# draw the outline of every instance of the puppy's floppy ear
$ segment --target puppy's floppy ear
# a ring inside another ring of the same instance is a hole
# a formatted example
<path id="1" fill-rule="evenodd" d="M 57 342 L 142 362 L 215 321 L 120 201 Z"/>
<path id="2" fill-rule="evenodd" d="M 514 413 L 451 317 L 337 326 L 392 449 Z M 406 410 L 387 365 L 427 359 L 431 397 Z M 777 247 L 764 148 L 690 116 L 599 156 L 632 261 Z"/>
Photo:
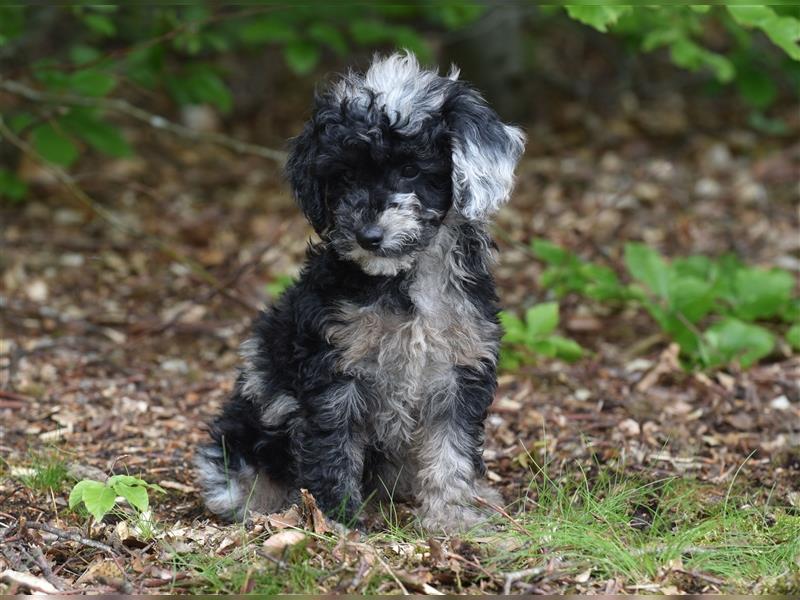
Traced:
<path id="1" fill-rule="evenodd" d="M 306 124 L 300 135 L 292 139 L 290 143 L 290 150 L 285 169 L 286 175 L 298 204 L 308 220 L 318 234 L 322 235 L 324 231 L 328 226 L 328 213 L 324 196 L 325 190 L 320 188 L 315 166 L 317 161 L 318 149 L 318 140 L 316 118 L 312 117 Z"/>
<path id="2" fill-rule="evenodd" d="M 504 124 L 478 93 L 463 83 L 455 81 L 451 86 L 449 96 L 443 107 L 445 119 L 451 132 L 452 154 L 452 182 L 455 208 L 470 220 L 483 220 L 495 213 L 504 202 L 508 200 L 514 184 L 514 169 L 524 149 L 525 135 L 519 128 Z"/>

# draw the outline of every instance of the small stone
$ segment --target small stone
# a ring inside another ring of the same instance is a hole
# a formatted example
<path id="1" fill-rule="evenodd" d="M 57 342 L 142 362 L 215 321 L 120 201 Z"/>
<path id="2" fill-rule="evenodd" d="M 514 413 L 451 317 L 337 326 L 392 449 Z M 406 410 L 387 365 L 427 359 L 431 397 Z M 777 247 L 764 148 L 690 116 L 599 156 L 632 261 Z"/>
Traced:
<path id="1" fill-rule="evenodd" d="M 25 290 L 26 294 L 31 301 L 39 303 L 46 301 L 49 294 L 47 283 L 41 279 L 34 279 L 26 286 Z"/>
<path id="2" fill-rule="evenodd" d="M 189 369 L 187 364 L 184 360 L 180 359 L 169 359 L 161 362 L 161 368 L 166 371 L 176 373 L 187 373 Z"/>
<path id="3" fill-rule="evenodd" d="M 733 161 L 731 153 L 728 147 L 724 144 L 720 143 L 716 143 L 710 147 L 706 153 L 705 158 L 709 167 L 718 172 L 728 170 L 731 168 Z"/>
<path id="4" fill-rule="evenodd" d="M 66 253 L 60 257 L 59 262 L 62 266 L 69 267 L 79 267 L 83 266 L 84 262 L 84 256 L 80 254 L 74 253 Z"/>
<path id="5" fill-rule="evenodd" d="M 591 392 L 587 389 L 581 389 L 575 390 L 574 395 L 575 399 L 581 402 L 588 400 L 591 396 Z"/>
<path id="6" fill-rule="evenodd" d="M 638 422 L 630 418 L 624 420 L 618 424 L 618 429 L 627 437 L 635 437 L 640 435 L 641 430 L 640 426 Z"/>
<path id="7" fill-rule="evenodd" d="M 694 190 L 695 194 L 703 198 L 713 199 L 719 196 L 721 192 L 721 187 L 718 182 L 710 178 L 702 178 L 697 183 Z"/>
<path id="8" fill-rule="evenodd" d="M 770 405 L 773 409 L 780 410 L 787 410 L 791 408 L 791 405 L 786 395 L 781 395 L 771 400 Z"/>

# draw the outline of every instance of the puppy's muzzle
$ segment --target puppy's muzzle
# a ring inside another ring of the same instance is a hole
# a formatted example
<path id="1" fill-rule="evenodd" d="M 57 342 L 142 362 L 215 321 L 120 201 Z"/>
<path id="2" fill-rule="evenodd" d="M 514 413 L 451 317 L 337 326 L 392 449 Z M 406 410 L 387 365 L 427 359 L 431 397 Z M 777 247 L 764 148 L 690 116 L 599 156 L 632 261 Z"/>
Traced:
<path id="1" fill-rule="evenodd" d="M 368 225 L 356 232 L 356 240 L 361 247 L 367 250 L 375 250 L 379 249 L 384 237 L 384 229 L 377 225 Z"/>

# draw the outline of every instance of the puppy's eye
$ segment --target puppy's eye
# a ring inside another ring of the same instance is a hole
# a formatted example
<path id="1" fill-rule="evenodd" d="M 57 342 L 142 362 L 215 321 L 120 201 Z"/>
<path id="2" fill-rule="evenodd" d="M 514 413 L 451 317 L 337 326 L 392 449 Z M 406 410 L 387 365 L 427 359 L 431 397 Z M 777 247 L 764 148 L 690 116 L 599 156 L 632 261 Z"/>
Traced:
<path id="1" fill-rule="evenodd" d="M 416 177 L 419 173 L 419 169 L 417 166 L 410 164 L 405 164 L 401 169 L 400 173 L 403 178 L 412 178 Z"/>

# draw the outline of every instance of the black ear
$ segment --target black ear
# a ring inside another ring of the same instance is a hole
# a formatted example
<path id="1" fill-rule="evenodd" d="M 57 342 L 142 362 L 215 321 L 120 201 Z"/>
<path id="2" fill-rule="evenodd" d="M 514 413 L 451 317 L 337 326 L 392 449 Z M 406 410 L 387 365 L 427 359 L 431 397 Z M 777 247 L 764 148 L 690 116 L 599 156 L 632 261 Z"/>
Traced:
<path id="1" fill-rule="evenodd" d="M 465 84 L 454 81 L 444 107 L 444 115 L 452 135 L 452 178 L 454 205 L 461 214 L 472 220 L 485 220 L 498 210 L 503 203 L 508 200 L 514 184 L 514 169 L 524 149 L 525 135 L 519 128 L 503 124 L 495 111 L 490 108 L 480 94 Z"/>
<path id="2" fill-rule="evenodd" d="M 318 154 L 318 131 L 315 115 L 305 126 L 300 135 L 291 140 L 288 159 L 285 167 L 286 175 L 298 204 L 308 220 L 318 234 L 322 235 L 328 226 L 328 213 L 325 198 L 325 190 L 320 188 L 320 183 L 316 171 L 316 166 Z"/>

